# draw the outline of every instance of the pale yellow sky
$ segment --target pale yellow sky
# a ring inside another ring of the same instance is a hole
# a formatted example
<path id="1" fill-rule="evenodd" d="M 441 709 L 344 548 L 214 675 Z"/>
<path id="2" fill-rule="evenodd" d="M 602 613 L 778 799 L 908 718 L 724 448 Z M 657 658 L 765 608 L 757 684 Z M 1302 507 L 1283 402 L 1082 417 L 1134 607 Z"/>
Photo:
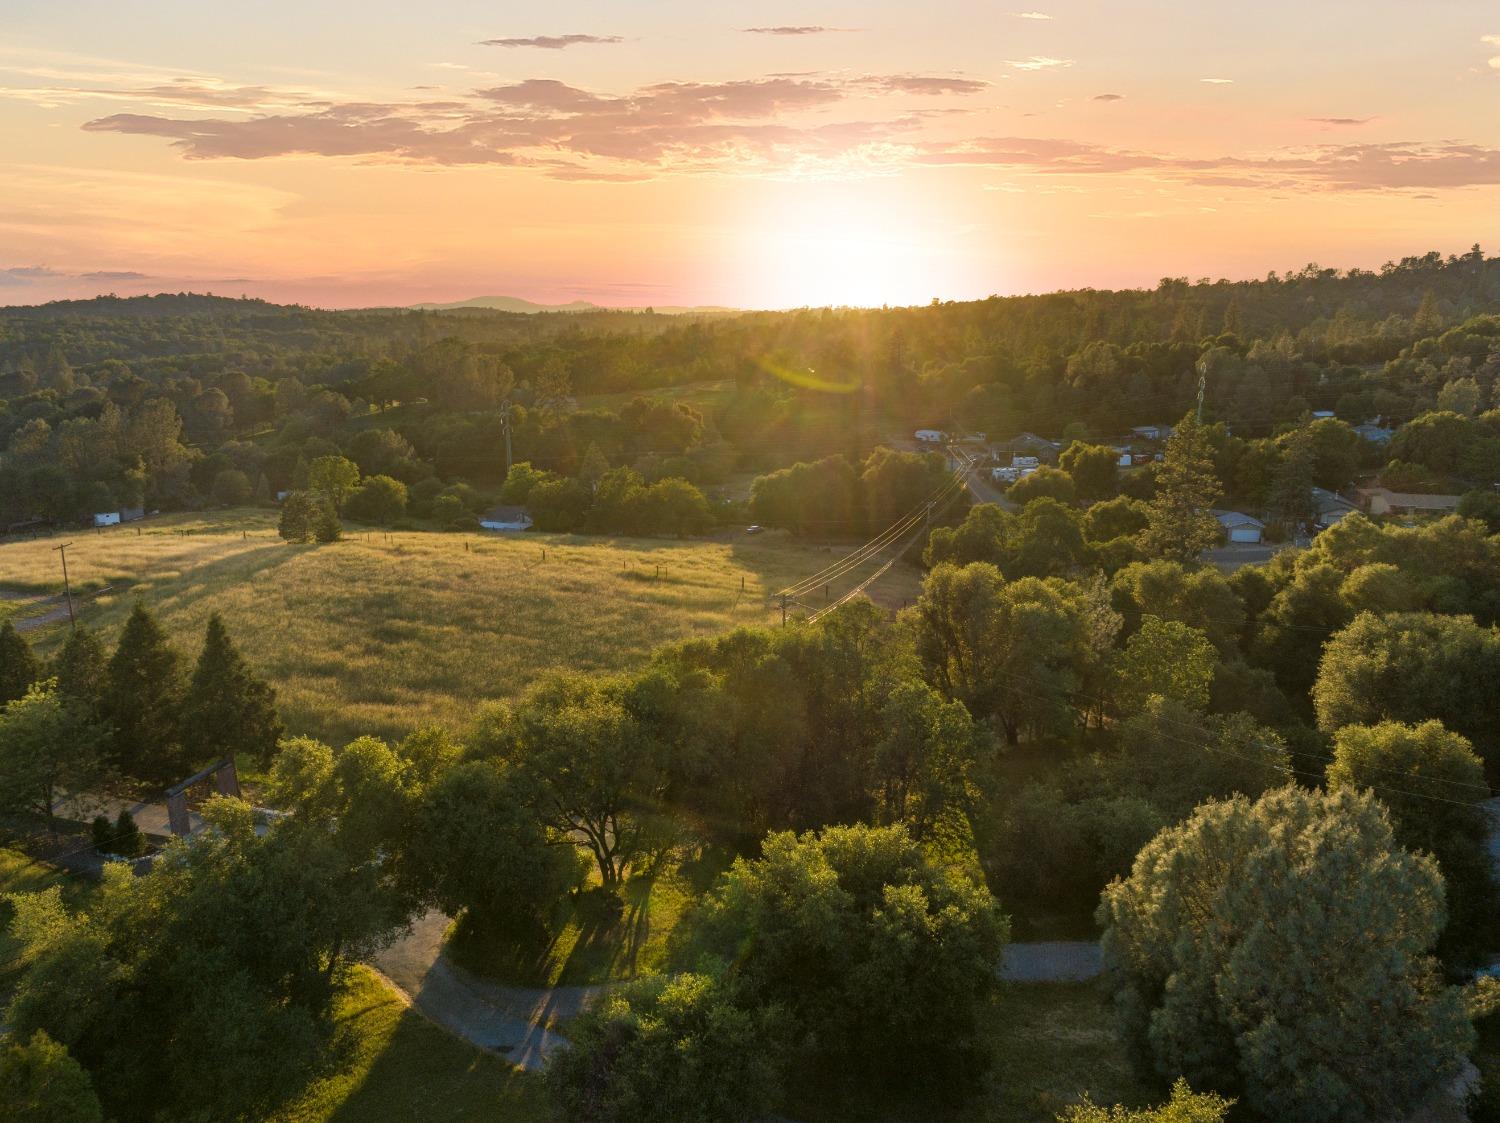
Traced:
<path id="1" fill-rule="evenodd" d="M 457 299 L 488 293 L 625 305 L 717 303 L 756 307 L 833 303 L 906 303 L 1083 286 L 1149 285 L 1162 275 L 1245 277 L 1307 264 L 1374 267 L 1391 257 L 1500 241 L 1500 7 L 1465 0 L 1220 4 L 1174 2 L 1003 4 L 961 0 L 928 3 L 561 3 L 545 7 L 463 0 L 218 4 L 195 0 L 7 0 L 0 83 L 0 304 L 69 296 L 188 289 L 337 306 Z"/>

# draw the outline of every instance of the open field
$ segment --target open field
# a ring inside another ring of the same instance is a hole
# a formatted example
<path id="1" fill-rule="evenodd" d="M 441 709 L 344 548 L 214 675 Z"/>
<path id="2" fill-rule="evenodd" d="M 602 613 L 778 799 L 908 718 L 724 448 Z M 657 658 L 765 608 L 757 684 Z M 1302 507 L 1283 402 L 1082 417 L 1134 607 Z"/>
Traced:
<path id="1" fill-rule="evenodd" d="M 580 408 L 602 408 L 618 410 L 636 397 L 643 397 L 685 404 L 708 416 L 712 415 L 717 406 L 733 395 L 737 384 L 732 379 L 697 382 L 612 393 L 580 396 L 577 401 Z"/>
<path id="2" fill-rule="evenodd" d="M 361 531 L 329 546 L 289 546 L 276 537 L 273 512 L 237 510 L 215 514 L 169 516 L 106 531 L 0 543 L 0 592 L 40 595 L 62 591 L 55 544 L 72 540 L 67 559 L 82 622 L 113 639 L 137 595 L 158 615 L 185 655 L 195 657 L 209 612 L 219 611 L 245 655 L 275 685 L 288 729 L 338 742 L 366 733 L 395 738 L 426 722 L 461 724 L 486 700 L 513 696 L 551 667 L 606 672 L 637 664 L 659 644 L 780 619 L 767 594 L 828 565 L 841 552 L 791 542 L 777 533 L 717 541 L 617 539 L 531 534 L 513 536 Z M 918 593 L 917 570 L 899 564 L 869 590 L 876 601 L 895 608 Z M 29 634 L 47 652 L 61 640 L 55 612 L 51 623 Z M 857 570 L 832 595 L 863 579 L 874 566 Z M 16 606 L 18 626 L 32 609 Z"/>

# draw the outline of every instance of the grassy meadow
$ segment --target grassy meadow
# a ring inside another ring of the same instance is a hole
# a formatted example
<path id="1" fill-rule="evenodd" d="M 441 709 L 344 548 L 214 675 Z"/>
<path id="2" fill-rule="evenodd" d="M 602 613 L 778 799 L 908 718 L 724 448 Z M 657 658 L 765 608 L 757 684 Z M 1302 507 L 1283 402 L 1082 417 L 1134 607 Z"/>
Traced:
<path id="1" fill-rule="evenodd" d="M 425 723 L 464 724 L 479 703 L 514 696 L 549 668 L 610 671 L 637 664 L 660 644 L 781 619 L 767 594 L 830 564 L 843 552 L 791 542 L 779 533 L 712 541 L 617 539 L 542 534 L 504 535 L 355 531 L 336 544 L 289 546 L 276 536 L 274 511 L 238 510 L 202 515 L 172 515 L 105 531 L 0 543 L 0 596 L 19 621 L 49 607 L 52 622 L 29 633 L 45 652 L 59 644 L 66 618 L 53 602 L 33 607 L 15 597 L 62 592 L 56 545 L 69 540 L 68 563 L 81 623 L 101 629 L 110 645 L 137 596 L 156 613 L 186 656 L 195 657 L 207 616 L 218 610 L 247 659 L 275 685 L 287 728 L 338 743 L 366 733 L 395 738 Z M 895 608 L 918 594 L 918 571 L 903 563 L 868 590 L 876 601 Z M 871 572 L 867 565 L 830 591 L 836 596 Z"/>

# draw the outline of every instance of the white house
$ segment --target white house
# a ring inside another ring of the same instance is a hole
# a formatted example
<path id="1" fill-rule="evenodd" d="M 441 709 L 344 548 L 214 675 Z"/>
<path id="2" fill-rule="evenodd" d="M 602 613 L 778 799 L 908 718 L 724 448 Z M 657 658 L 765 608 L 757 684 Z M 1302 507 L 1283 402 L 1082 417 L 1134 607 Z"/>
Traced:
<path id="1" fill-rule="evenodd" d="M 493 530 L 527 530 L 533 525 L 533 520 L 525 508 L 517 506 L 502 506 L 493 507 L 483 515 L 479 521 L 482 528 Z"/>
<path id="2" fill-rule="evenodd" d="M 1016 482 L 1020 477 L 1020 470 L 1012 467 L 997 467 L 992 469 L 991 474 L 994 481 L 1008 484 Z"/>
<path id="3" fill-rule="evenodd" d="M 1215 510 L 1214 514 L 1225 531 L 1229 542 L 1252 544 L 1261 542 L 1264 528 L 1264 523 L 1250 515 L 1238 512 Z"/>
<path id="4" fill-rule="evenodd" d="M 1029 455 L 1013 455 L 1011 461 L 1011 468 L 1018 471 L 1025 470 L 1036 470 L 1040 465 L 1040 461 L 1038 457 Z"/>
<path id="5" fill-rule="evenodd" d="M 119 512 L 109 512 L 107 513 L 95 513 L 93 517 L 93 525 L 96 527 L 119 525 L 121 522 L 121 516 Z"/>
<path id="6" fill-rule="evenodd" d="M 123 506 L 120 510 L 113 512 L 105 512 L 95 513 L 93 517 L 93 526 L 99 527 L 119 525 L 123 522 L 139 521 L 145 517 L 144 507 L 129 508 Z"/>
<path id="7" fill-rule="evenodd" d="M 915 439 L 919 441 L 933 443 L 940 443 L 945 440 L 945 435 L 943 431 L 932 429 L 918 429 L 915 433 Z"/>
<path id="8" fill-rule="evenodd" d="M 1153 441 L 1165 440 L 1171 436 L 1173 430 L 1171 425 L 1146 425 L 1131 428 L 1133 433 L 1144 440 Z"/>

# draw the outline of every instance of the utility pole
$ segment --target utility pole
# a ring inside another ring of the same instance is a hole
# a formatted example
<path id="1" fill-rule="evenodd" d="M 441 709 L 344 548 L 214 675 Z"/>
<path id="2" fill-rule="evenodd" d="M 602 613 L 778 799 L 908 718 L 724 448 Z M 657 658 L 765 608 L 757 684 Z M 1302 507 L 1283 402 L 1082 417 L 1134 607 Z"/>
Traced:
<path id="1" fill-rule="evenodd" d="M 76 622 L 71 594 L 70 584 L 66 560 L 66 549 L 73 544 L 69 542 L 53 548 L 60 553 L 65 586 L 65 594 L 68 608 L 70 627 L 76 629 Z"/>
<path id="2" fill-rule="evenodd" d="M 507 479 L 512 466 L 511 412 L 511 402 L 507 399 L 502 405 L 502 425 L 505 443 L 506 467 Z"/>
<path id="3" fill-rule="evenodd" d="M 781 623 L 783 627 L 787 624 L 787 595 L 783 592 L 780 597 L 781 619 Z"/>

